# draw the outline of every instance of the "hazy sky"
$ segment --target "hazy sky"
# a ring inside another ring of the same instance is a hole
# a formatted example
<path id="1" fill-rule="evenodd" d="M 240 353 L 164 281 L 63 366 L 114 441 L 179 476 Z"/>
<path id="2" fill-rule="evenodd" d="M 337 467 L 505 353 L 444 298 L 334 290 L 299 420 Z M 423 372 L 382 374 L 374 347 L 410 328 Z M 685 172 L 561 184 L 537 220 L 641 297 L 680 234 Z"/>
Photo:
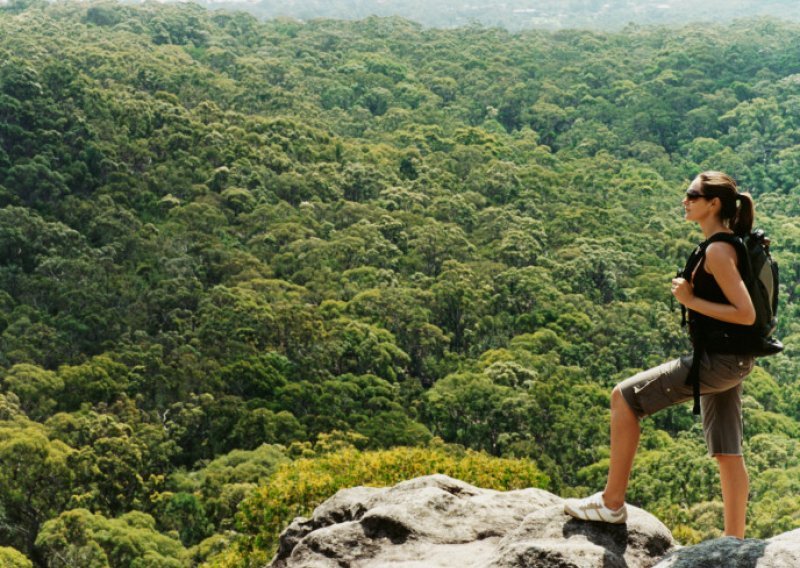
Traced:
<path id="1" fill-rule="evenodd" d="M 224 4 L 246 10 L 262 18 L 286 16 L 302 19 L 318 17 L 353 19 L 376 15 L 384 16 L 397 15 L 417 21 L 427 26 L 444 27 L 455 27 L 477 22 L 487 25 L 499 25 L 510 29 L 586 27 L 593 28 L 620 28 L 631 22 L 642 24 L 681 24 L 693 21 L 729 21 L 737 18 L 757 16 L 770 16 L 782 19 L 800 20 L 800 0 L 630 0 L 626 1 L 592 0 L 510 0 L 502 1 L 480 0 L 200 0 L 211 7 Z"/>

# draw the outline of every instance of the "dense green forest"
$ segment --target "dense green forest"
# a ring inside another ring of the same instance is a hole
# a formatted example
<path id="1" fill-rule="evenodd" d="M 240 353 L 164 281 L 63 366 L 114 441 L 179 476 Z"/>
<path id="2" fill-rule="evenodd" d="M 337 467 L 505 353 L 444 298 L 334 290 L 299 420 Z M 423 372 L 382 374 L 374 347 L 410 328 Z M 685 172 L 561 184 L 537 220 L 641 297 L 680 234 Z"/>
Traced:
<path id="1" fill-rule="evenodd" d="M 753 483 L 748 535 L 762 538 L 800 526 L 800 223 L 800 26 L 768 20 L 743 21 L 725 27 L 635 28 L 618 34 L 577 31 L 512 33 L 478 27 L 433 31 L 399 18 L 355 21 L 262 21 L 243 13 L 209 12 L 195 5 L 24 2 L 0 10 L 0 564 L 11 566 L 87 567 L 260 566 L 271 557 L 280 528 L 344 486 L 384 484 L 437 470 L 489 488 L 542 487 L 565 496 L 596 490 L 605 476 L 609 393 L 616 381 L 689 349 L 668 284 L 701 234 L 682 220 L 681 194 L 697 172 L 717 168 L 733 174 L 757 198 L 757 223 L 772 236 L 783 282 L 780 331 L 786 353 L 761 362 L 745 385 L 746 454 Z M 629 499 L 659 516 L 685 544 L 720 535 L 722 519 L 715 461 L 707 457 L 699 425 L 685 406 L 647 420 Z"/>

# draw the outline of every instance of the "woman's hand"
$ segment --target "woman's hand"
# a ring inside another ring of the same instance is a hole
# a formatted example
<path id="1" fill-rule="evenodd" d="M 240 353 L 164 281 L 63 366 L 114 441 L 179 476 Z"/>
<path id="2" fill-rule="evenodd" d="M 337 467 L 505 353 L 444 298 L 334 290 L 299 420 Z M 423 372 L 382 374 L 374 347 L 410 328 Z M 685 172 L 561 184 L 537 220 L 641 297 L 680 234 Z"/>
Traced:
<path id="1" fill-rule="evenodd" d="M 676 298 L 678 302 L 685 306 L 694 298 L 694 293 L 692 283 L 681 277 L 672 279 L 672 286 L 671 290 L 674 297 Z"/>

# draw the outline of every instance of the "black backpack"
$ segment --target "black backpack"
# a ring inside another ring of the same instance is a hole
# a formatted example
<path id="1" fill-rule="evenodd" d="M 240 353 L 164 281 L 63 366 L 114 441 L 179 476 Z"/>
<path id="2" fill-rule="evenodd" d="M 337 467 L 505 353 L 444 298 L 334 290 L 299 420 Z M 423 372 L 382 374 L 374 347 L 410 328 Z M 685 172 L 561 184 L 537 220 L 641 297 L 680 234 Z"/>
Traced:
<path id="1" fill-rule="evenodd" d="M 690 281 L 692 274 L 710 244 L 719 241 L 729 242 L 736 249 L 739 261 L 739 269 L 754 306 L 756 314 L 755 324 L 744 326 L 726 323 L 691 312 L 687 320 L 687 309 L 682 305 L 683 325 L 689 324 L 694 350 L 694 356 L 687 383 L 693 385 L 695 404 L 694 412 L 699 415 L 699 362 L 704 352 L 738 353 L 752 355 L 757 357 L 775 355 L 783 350 L 783 344 L 773 336 L 777 325 L 778 294 L 779 288 L 779 272 L 777 263 L 770 254 L 770 242 L 763 230 L 759 229 L 743 237 L 727 233 L 717 233 L 699 245 L 689 258 L 684 269 L 678 275 Z"/>
<path id="2" fill-rule="evenodd" d="M 773 335 L 777 326 L 778 297 L 779 289 L 779 272 L 777 262 L 770 256 L 770 239 L 766 237 L 763 230 L 759 229 L 742 239 L 747 254 L 743 255 L 747 265 L 747 269 L 745 283 L 750 294 L 756 311 L 756 320 L 753 326 L 755 332 L 756 342 L 752 347 L 752 353 L 756 356 L 767 356 L 777 354 L 783 350 L 783 345 Z"/>

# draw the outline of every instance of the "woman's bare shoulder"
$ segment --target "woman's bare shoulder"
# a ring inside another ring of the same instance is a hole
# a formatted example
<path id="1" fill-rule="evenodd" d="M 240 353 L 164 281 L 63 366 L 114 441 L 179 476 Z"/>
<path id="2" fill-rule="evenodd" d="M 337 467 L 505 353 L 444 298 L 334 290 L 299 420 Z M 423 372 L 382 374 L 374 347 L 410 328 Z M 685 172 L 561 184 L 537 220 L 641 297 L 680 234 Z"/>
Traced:
<path id="1" fill-rule="evenodd" d="M 735 265 L 739 264 L 735 247 L 730 243 L 722 241 L 717 241 L 710 244 L 705 251 L 706 261 L 706 267 L 709 273 L 713 273 L 714 269 L 728 263 L 732 260 Z"/>

